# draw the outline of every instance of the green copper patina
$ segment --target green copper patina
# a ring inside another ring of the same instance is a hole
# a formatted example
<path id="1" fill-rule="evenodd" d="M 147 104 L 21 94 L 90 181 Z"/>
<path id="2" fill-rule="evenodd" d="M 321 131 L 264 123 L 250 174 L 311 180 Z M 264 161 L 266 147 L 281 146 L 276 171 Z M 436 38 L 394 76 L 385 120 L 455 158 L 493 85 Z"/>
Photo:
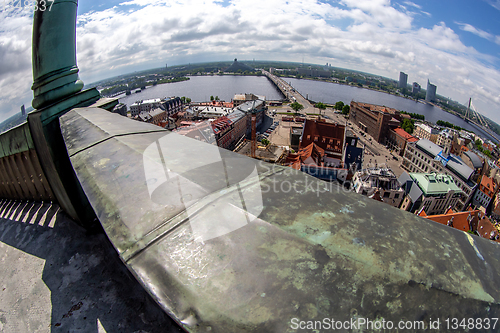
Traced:
<path id="1" fill-rule="evenodd" d="M 76 31 L 74 27 L 76 23 L 77 0 L 55 0 L 49 10 L 36 10 L 34 14 L 33 37 L 32 49 L 33 55 L 33 84 L 34 98 L 31 104 L 36 110 L 57 102 L 82 90 L 84 85 L 78 76 L 78 69 L 76 61 Z"/>
<path id="2" fill-rule="evenodd" d="M 498 244 L 422 218 L 314 178 L 299 171 L 254 160 L 208 144 L 95 108 L 74 109 L 61 118 L 61 128 L 72 164 L 87 196 L 108 236 L 126 265 L 154 298 L 188 332 L 314 332 L 309 329 L 293 329 L 293 320 L 318 321 L 333 319 L 343 321 L 422 321 L 426 325 L 420 331 L 429 330 L 431 320 L 441 319 L 440 332 L 447 331 L 443 321 L 447 318 L 498 318 L 500 314 L 500 249 Z M 356 332 L 384 332 L 365 326 L 346 331 Z"/>
<path id="3" fill-rule="evenodd" d="M 77 0 L 55 0 L 51 6 L 42 11 L 40 7 L 34 12 L 33 39 L 33 57 L 32 62 L 34 82 L 32 88 L 34 95 L 32 103 L 35 110 L 28 115 L 28 122 L 38 156 L 45 174 L 61 207 L 76 221 L 88 227 L 90 222 L 96 218 L 90 207 L 72 170 L 60 132 L 59 123 L 59 117 L 74 108 L 94 105 L 108 109 L 112 109 L 118 102 L 117 100 L 99 104 L 100 95 L 96 88 L 82 90 L 84 85 L 79 78 L 76 57 L 76 22 Z"/>

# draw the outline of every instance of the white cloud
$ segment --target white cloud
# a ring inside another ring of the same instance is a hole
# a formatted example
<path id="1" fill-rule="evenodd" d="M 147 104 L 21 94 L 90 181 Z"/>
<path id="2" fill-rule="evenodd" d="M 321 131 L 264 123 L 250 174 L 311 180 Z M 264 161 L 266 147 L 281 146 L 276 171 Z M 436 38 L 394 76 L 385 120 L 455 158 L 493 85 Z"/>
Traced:
<path id="1" fill-rule="evenodd" d="M 421 6 L 410 1 L 405 1 L 404 3 L 409 6 L 412 6 L 418 9 L 422 9 L 422 7 Z"/>
<path id="2" fill-rule="evenodd" d="M 457 25 L 459 25 L 461 30 L 465 31 L 470 32 L 480 37 L 488 40 L 492 40 L 494 37 L 493 35 L 487 32 L 477 28 L 469 24 L 456 22 Z"/>
<path id="3" fill-rule="evenodd" d="M 86 83 L 136 70 L 197 61 L 228 60 L 234 57 L 277 60 L 302 61 L 303 56 L 307 62 L 325 63 L 396 78 L 401 70 L 409 74 L 409 80 L 419 82 L 424 88 L 428 78 L 438 86 L 438 93 L 465 103 L 464 97 L 471 93 L 480 111 L 498 121 L 500 75 L 494 56 L 480 53 L 473 48 L 462 43 L 458 35 L 443 22 L 427 29 L 413 26 L 413 13 L 395 9 L 389 0 L 341 0 L 339 6 L 308 0 L 272 0 L 260 1 L 234 0 L 223 6 L 220 1 L 214 2 L 200 0 L 164 1 L 133 0 L 105 10 L 86 13 L 78 16 L 77 33 L 77 55 L 81 75 Z M 7 17 L 0 24 L 0 57 L 7 60 L 0 63 L 0 97 L 2 101 L 1 118 L 10 112 L 18 112 L 21 103 L 31 99 L 31 22 L 29 17 Z M 413 3 L 406 1 L 406 6 L 421 9 Z M 463 23 L 462 28 L 473 30 Z"/>
<path id="4" fill-rule="evenodd" d="M 500 0 L 484 0 L 488 3 L 495 8 L 499 10 L 500 10 Z"/>
<path id="5" fill-rule="evenodd" d="M 0 99 L 2 107 L 0 109 L 0 119 L 4 119 L 20 111 L 21 104 L 30 104 L 32 98 L 31 85 L 32 81 L 31 64 L 31 29 L 32 19 L 28 10 L 23 10 L 13 7 L 4 9 L 0 14 Z"/>

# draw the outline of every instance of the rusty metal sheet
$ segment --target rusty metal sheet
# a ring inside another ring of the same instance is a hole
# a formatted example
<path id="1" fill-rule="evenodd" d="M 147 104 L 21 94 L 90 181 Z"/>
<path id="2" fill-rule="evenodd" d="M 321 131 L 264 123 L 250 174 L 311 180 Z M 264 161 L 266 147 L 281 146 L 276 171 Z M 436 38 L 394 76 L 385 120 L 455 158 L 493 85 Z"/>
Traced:
<path id="1" fill-rule="evenodd" d="M 430 320 L 452 318 L 498 318 L 500 295 L 499 244 L 421 218 L 291 169 L 258 161 L 166 131 L 148 133 L 149 126 L 106 112 L 77 109 L 60 118 L 64 140 L 72 145 L 71 161 L 80 182 L 108 236 L 126 265 L 152 296 L 184 329 L 190 332 L 276 332 L 313 331 L 294 327 L 296 321 L 376 321 L 422 320 L 429 327 Z M 110 135 L 107 139 L 77 147 L 75 143 L 100 131 L 111 133 L 109 126 L 133 128 L 135 132 Z M 374 331 L 362 327 L 356 331 Z"/>

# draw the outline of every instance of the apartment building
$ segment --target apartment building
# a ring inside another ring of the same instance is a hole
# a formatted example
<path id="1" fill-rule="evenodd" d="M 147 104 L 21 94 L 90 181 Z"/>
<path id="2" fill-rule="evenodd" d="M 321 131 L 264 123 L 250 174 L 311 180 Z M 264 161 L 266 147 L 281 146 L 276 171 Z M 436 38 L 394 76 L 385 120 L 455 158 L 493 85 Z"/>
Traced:
<path id="1" fill-rule="evenodd" d="M 408 133 L 400 127 L 396 127 L 398 128 L 388 130 L 390 131 L 386 139 L 386 145 L 388 145 L 391 150 L 395 150 L 398 155 L 402 156 L 405 150 L 407 142 L 415 142 L 419 140 Z"/>
<path id="2" fill-rule="evenodd" d="M 494 180 L 494 179 L 486 176 L 482 176 L 481 180 L 474 196 L 473 200 L 473 204 L 478 207 L 482 207 L 487 208 L 494 197 L 497 191 L 497 185 Z"/>
<path id="3" fill-rule="evenodd" d="M 456 184 L 462 191 L 459 198 L 456 208 L 458 210 L 463 210 L 471 201 L 477 184 L 470 179 L 475 171 L 468 166 L 456 155 L 443 153 L 443 148 L 426 139 L 422 139 L 414 143 L 408 143 L 404 153 L 402 167 L 409 172 L 416 173 L 432 173 L 443 174 L 451 176 Z"/>
<path id="4" fill-rule="evenodd" d="M 359 127 L 361 130 L 370 135 L 379 143 L 384 143 L 390 128 L 395 128 L 399 126 L 400 122 L 400 112 L 395 109 L 383 106 L 357 102 L 352 101 L 350 105 L 349 120 Z"/>
<path id="5" fill-rule="evenodd" d="M 405 194 L 396 176 L 392 170 L 388 168 L 381 168 L 373 167 L 358 171 L 354 174 L 352 182 L 354 191 L 363 195 L 372 196 L 377 192 L 379 193 L 381 201 L 397 208 L 399 207 Z"/>
<path id="6" fill-rule="evenodd" d="M 404 172 L 398 180 L 407 194 L 403 200 L 400 209 L 412 212 L 417 212 L 424 211 L 428 215 L 436 215 L 445 213 L 449 208 L 453 209 L 458 204 L 460 196 L 462 192 L 459 187 L 455 184 L 454 179 L 449 175 L 434 173 L 409 173 Z"/>
<path id="7" fill-rule="evenodd" d="M 437 137 L 439 133 L 440 132 L 436 129 L 431 127 L 431 126 L 421 123 L 417 124 L 416 125 L 413 134 L 413 136 L 415 136 L 421 139 L 427 139 L 435 143 L 437 142 Z"/>

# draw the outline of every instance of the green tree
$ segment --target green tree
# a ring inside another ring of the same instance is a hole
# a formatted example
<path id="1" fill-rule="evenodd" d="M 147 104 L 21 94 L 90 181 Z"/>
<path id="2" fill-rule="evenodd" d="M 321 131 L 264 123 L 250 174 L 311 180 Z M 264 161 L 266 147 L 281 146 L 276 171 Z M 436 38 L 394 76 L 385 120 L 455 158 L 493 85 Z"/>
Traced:
<path id="1" fill-rule="evenodd" d="M 215 100 L 218 101 L 220 100 L 218 96 L 215 96 Z"/>
<path id="2" fill-rule="evenodd" d="M 187 104 L 191 103 L 191 98 L 186 98 L 186 102 Z"/>
<path id="3" fill-rule="evenodd" d="M 476 147 L 482 147 L 481 139 L 480 141 L 478 138 L 475 142 Z"/>
<path id="4" fill-rule="evenodd" d="M 269 145 L 270 141 L 267 139 L 265 138 L 261 140 L 261 143 L 266 146 Z"/>
<path id="5" fill-rule="evenodd" d="M 214 95 L 210 96 L 210 101 L 214 101 L 214 96 L 212 96 Z"/>
<path id="6" fill-rule="evenodd" d="M 350 106 L 348 105 L 344 105 L 342 109 L 342 114 L 347 115 L 349 114 L 350 110 Z"/>
<path id="7" fill-rule="evenodd" d="M 297 102 L 293 102 L 295 103 L 290 104 L 290 106 L 295 112 L 296 113 L 297 113 L 305 107 L 301 104 Z"/>
<path id="8" fill-rule="evenodd" d="M 180 99 L 183 104 L 187 103 L 186 102 L 186 97 L 184 96 L 183 95 Z"/>
<path id="9" fill-rule="evenodd" d="M 337 101 L 334 107 L 337 110 L 342 110 L 344 106 L 344 103 L 342 101 L 338 101 L 338 103 Z"/>
<path id="10" fill-rule="evenodd" d="M 326 105 L 324 103 L 320 102 L 319 102 L 315 104 L 315 107 L 319 109 L 320 110 L 320 114 L 321 114 L 321 110 L 325 110 L 326 109 Z"/>
<path id="11" fill-rule="evenodd" d="M 414 129 L 414 122 L 412 120 L 408 119 L 404 119 L 401 125 L 401 126 L 407 133 L 412 134 Z"/>

